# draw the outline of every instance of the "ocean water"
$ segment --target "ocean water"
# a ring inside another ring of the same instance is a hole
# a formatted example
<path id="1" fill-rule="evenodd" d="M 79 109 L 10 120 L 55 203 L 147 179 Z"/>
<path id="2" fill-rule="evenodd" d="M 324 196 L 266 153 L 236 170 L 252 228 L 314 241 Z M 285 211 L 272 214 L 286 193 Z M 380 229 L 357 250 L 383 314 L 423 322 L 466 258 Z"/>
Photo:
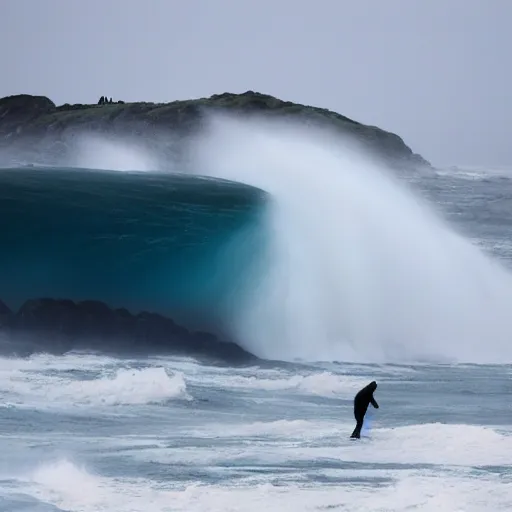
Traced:
<path id="1" fill-rule="evenodd" d="M 170 355 L 115 356 L 83 351 L 54 356 L 41 351 L 25 358 L 3 355 L 0 360 L 0 511 L 68 512 L 261 511 L 503 511 L 512 509 L 512 327 L 511 248 L 512 174 L 490 169 L 451 169 L 389 176 L 371 171 L 372 165 L 295 132 L 268 133 L 267 127 L 244 129 L 222 129 L 202 143 L 187 176 L 64 168 L 20 168 L 0 171 L 1 298 L 15 307 L 29 295 L 65 295 L 71 298 L 94 298 L 118 305 L 166 310 L 192 320 L 205 313 L 208 324 L 220 328 L 261 360 L 236 367 Z M 361 441 L 348 439 L 355 423 L 351 404 L 356 391 L 376 379 L 379 410 L 370 409 Z"/>
<path id="2" fill-rule="evenodd" d="M 34 356 L 26 360 L 0 360 L 1 423 L 0 508 L 6 511 L 157 511 L 312 510 L 389 511 L 420 510 L 465 511 L 510 510 L 512 495 L 510 401 L 510 367 L 468 366 L 319 365 L 228 368 L 206 366 L 189 359 L 118 360 L 71 353 L 63 357 Z M 371 429 L 358 441 L 348 439 L 353 428 L 351 400 L 355 392 L 373 378 L 380 384 L 375 396 L 381 407 L 372 413 Z"/>

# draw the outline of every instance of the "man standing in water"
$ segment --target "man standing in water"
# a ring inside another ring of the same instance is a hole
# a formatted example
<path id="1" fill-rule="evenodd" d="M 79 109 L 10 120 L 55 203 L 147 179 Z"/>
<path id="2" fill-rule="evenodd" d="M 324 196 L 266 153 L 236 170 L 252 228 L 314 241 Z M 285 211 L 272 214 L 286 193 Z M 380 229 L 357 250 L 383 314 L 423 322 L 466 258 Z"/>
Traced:
<path id="1" fill-rule="evenodd" d="M 355 438 L 359 439 L 365 415 L 369 406 L 370 402 L 374 408 L 378 409 L 379 405 L 374 398 L 373 394 L 377 387 L 377 383 L 373 381 L 357 393 L 354 399 L 354 414 L 357 424 L 350 438 Z"/>

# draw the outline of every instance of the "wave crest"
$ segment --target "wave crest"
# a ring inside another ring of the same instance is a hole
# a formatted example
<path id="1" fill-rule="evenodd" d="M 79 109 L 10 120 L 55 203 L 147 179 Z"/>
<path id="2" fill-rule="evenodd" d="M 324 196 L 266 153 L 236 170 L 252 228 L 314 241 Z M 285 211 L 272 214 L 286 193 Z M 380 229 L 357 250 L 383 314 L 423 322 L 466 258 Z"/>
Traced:
<path id="1" fill-rule="evenodd" d="M 7 394 L 8 400 L 17 402 L 38 404 L 42 407 L 63 406 L 111 406 L 157 404 L 176 399 L 191 400 L 191 396 L 188 394 L 185 380 L 181 372 L 170 375 L 161 367 L 140 369 L 117 369 L 114 374 L 100 376 L 96 378 L 75 380 L 41 374 L 35 376 L 16 369 L 0 381 L 0 385 Z"/>

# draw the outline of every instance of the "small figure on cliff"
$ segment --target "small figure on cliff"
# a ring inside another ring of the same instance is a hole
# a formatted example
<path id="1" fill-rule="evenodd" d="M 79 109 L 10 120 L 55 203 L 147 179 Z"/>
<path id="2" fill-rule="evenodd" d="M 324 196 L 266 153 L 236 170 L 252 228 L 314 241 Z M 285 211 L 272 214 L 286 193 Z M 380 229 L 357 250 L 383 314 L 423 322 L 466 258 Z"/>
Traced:
<path id="1" fill-rule="evenodd" d="M 379 405 L 374 398 L 373 394 L 377 387 L 377 383 L 373 381 L 357 393 L 354 399 L 354 416 L 356 420 L 356 426 L 351 436 L 351 438 L 359 439 L 365 416 L 370 402 L 374 408 L 378 409 Z"/>

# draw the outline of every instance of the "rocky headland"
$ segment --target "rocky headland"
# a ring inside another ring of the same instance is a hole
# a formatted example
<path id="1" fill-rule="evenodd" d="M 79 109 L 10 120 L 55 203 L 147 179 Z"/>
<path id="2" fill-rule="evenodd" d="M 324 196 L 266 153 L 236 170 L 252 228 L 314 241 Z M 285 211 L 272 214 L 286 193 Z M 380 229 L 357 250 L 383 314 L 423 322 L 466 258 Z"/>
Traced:
<path id="1" fill-rule="evenodd" d="M 175 158 L 181 142 L 200 128 L 205 115 L 209 112 L 224 112 L 246 116 L 254 114 L 291 119 L 309 125 L 317 125 L 330 127 L 344 136 L 353 139 L 368 149 L 385 163 L 395 166 L 431 166 L 428 162 L 409 148 L 400 136 L 377 127 L 366 125 L 329 110 L 282 100 L 267 94 L 249 91 L 241 94 L 228 93 L 216 94 L 206 98 L 179 100 L 168 103 L 135 102 L 127 103 L 102 96 L 96 104 L 66 104 L 58 106 L 48 97 L 21 94 L 0 99 L 0 149 L 14 152 L 29 147 L 32 152 L 42 152 L 56 160 L 63 157 L 76 135 L 84 133 L 117 136 L 130 136 L 153 150 L 157 144 L 159 150 L 172 152 Z"/>

